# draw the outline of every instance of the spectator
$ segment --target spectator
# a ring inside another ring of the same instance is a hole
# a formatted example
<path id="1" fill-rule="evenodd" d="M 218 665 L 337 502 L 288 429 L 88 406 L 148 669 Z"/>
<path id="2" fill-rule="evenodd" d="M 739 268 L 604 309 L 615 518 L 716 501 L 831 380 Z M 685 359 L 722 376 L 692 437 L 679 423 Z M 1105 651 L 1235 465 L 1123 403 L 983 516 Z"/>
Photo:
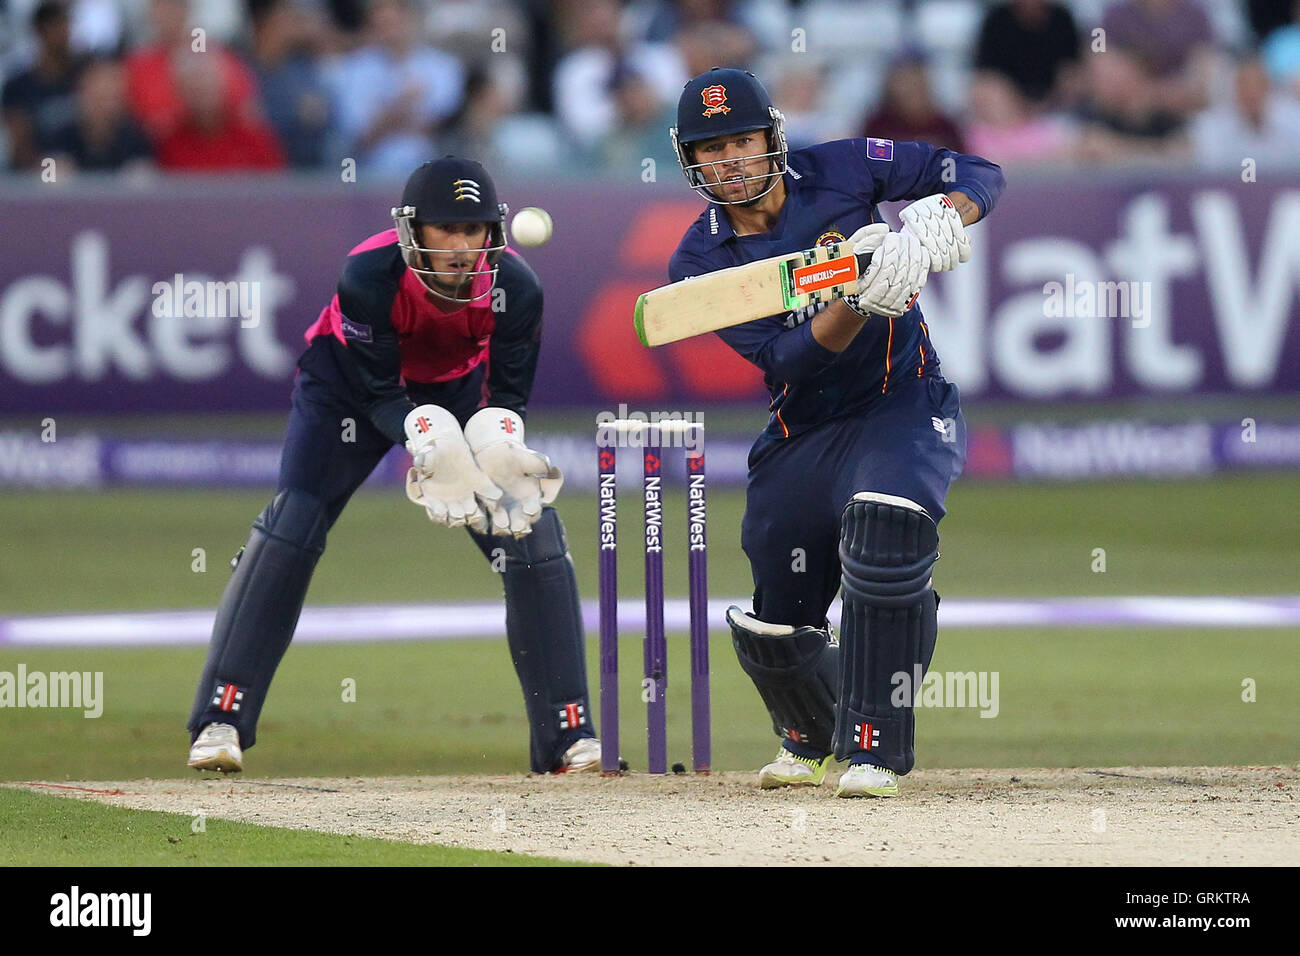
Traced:
<path id="1" fill-rule="evenodd" d="M 1078 157 L 1085 163 L 1163 161 L 1185 155 L 1187 139 L 1181 134 L 1184 124 L 1182 118 L 1164 109 L 1159 102 L 1156 88 L 1135 58 L 1124 52 L 1112 51 L 1092 56 L 1088 61 L 1088 83 L 1089 97 L 1082 111 L 1083 128 Z"/>
<path id="2" fill-rule="evenodd" d="M 1297 5 L 1290 0 L 1247 0 L 1246 4 L 1249 23 L 1257 40 L 1262 42 L 1276 29 L 1290 23 L 1295 17 Z"/>
<path id="3" fill-rule="evenodd" d="M 38 52 L 31 68 L 18 73 L 5 83 L 0 99 L 11 152 L 11 166 L 16 169 L 33 169 L 51 151 L 55 136 L 75 118 L 76 82 L 85 63 L 82 58 L 73 54 L 70 47 L 70 21 L 66 4 L 53 0 L 44 0 L 33 11 L 32 24 L 38 43 Z"/>
<path id="4" fill-rule="evenodd" d="M 489 69 L 504 56 L 527 58 L 532 42 L 524 12 L 518 0 L 439 0 L 431 6 L 425 21 L 427 36 L 438 48 L 454 54 L 467 67 L 483 66 Z"/>
<path id="5" fill-rule="evenodd" d="M 738 12 L 734 0 L 660 0 L 643 32 L 642 39 L 651 42 L 671 42 L 677 39 L 681 34 L 701 25 L 719 25 L 744 34 L 746 44 L 752 56 L 754 40 Z"/>
<path id="6" fill-rule="evenodd" d="M 1151 93 L 1156 109 L 1184 119 L 1207 106 L 1209 85 L 1214 66 L 1213 46 L 1214 36 L 1209 20 L 1200 4 L 1191 0 L 1122 0 L 1107 9 L 1103 22 L 1108 52 L 1121 51 L 1133 57 L 1151 80 Z"/>
<path id="7" fill-rule="evenodd" d="M 1293 22 L 1274 30 L 1263 43 L 1260 52 L 1273 83 L 1288 90 L 1292 96 L 1300 97 L 1300 0 L 1293 5 Z"/>
<path id="8" fill-rule="evenodd" d="M 962 152 L 966 152 L 962 133 L 951 119 L 940 111 L 932 95 L 924 60 L 917 54 L 900 57 L 891 66 L 885 79 L 883 95 L 877 111 L 867 119 L 859 135 L 899 141 L 920 141 Z"/>
<path id="9" fill-rule="evenodd" d="M 1069 123 L 1059 115 L 1035 113 L 1010 78 L 994 73 L 985 73 L 972 84 L 965 143 L 967 151 L 1005 165 L 1057 162 L 1066 160 L 1072 151 L 1074 135 Z"/>
<path id="10" fill-rule="evenodd" d="M 81 75 L 77 91 L 75 119 L 64 126 L 52 141 L 51 148 L 56 155 L 71 162 L 75 168 L 86 171 L 113 171 L 147 168 L 153 164 L 150 145 L 142 130 L 130 115 L 127 102 L 124 69 L 120 62 L 105 58 L 88 63 Z"/>
<path id="11" fill-rule="evenodd" d="M 1250 157 L 1262 168 L 1295 168 L 1300 162 L 1300 103 L 1270 88 L 1268 73 L 1258 58 L 1249 58 L 1240 63 L 1236 72 L 1234 102 L 1203 113 L 1193 121 L 1192 139 L 1197 161 L 1210 169 L 1241 172 L 1243 159 Z"/>
<path id="12" fill-rule="evenodd" d="M 604 173 L 624 181 L 643 175 L 646 158 L 654 161 L 656 171 L 675 169 L 678 162 L 668 131 L 675 123 L 675 109 L 664 103 L 650 82 L 633 68 L 624 63 L 617 67 L 610 81 L 610 90 L 616 109 L 616 119 L 612 130 L 597 146 L 597 160 Z"/>
<path id="13" fill-rule="evenodd" d="M 838 126 L 837 118 L 829 115 L 825 108 L 826 98 L 826 64 L 807 57 L 801 57 L 787 62 L 784 68 L 773 72 L 771 91 L 774 102 L 778 103 L 785 118 L 785 133 L 789 148 L 793 150 L 824 141 L 827 129 Z"/>
<path id="14" fill-rule="evenodd" d="M 1070 10 L 1062 4 L 1040 0 L 1011 0 L 990 8 L 981 26 L 976 46 L 974 65 L 977 70 L 997 73 L 1012 81 L 1023 98 L 1033 105 L 1058 105 L 1072 98 L 1076 86 L 1080 46 L 1080 36 Z"/>
<path id="15" fill-rule="evenodd" d="M 674 39 L 688 77 L 698 75 L 715 67 L 748 68 L 754 53 L 752 37 L 747 31 L 732 24 L 719 21 L 694 23 L 682 29 Z M 678 84 L 678 95 L 682 84 Z"/>
<path id="16" fill-rule="evenodd" d="M 662 104 L 674 105 L 688 76 L 680 55 L 672 45 L 657 43 L 624 43 L 619 34 L 619 6 L 616 0 L 560 0 L 561 28 L 568 42 L 569 52 L 558 62 L 553 78 L 556 115 L 568 134 L 575 138 L 580 149 L 594 150 L 601 139 L 612 131 L 617 121 L 618 106 L 610 84 L 619 68 L 630 69 L 651 85 Z"/>
<path id="17" fill-rule="evenodd" d="M 285 167 L 286 159 L 272 129 L 262 121 L 250 118 L 232 107 L 232 100 L 225 85 L 227 76 L 218 58 L 177 49 L 173 54 L 171 69 L 183 109 L 180 121 L 160 142 L 157 151 L 159 166 L 168 170 L 211 171 L 274 169 Z"/>
<path id="18" fill-rule="evenodd" d="M 307 168 L 322 166 L 331 119 L 331 105 L 328 91 L 313 54 L 311 22 L 295 0 L 252 0 L 249 5 L 252 29 L 251 63 L 267 118 L 284 145 L 290 167 Z"/>
<path id="19" fill-rule="evenodd" d="M 204 36 L 202 52 L 194 50 L 195 39 L 187 27 L 188 7 L 186 0 L 151 0 L 148 7 L 151 42 L 128 56 L 125 63 L 128 99 L 133 114 L 155 146 L 174 131 L 186 117 L 187 109 L 174 69 L 179 60 L 176 54 L 205 56 L 215 60 L 222 76 L 221 87 L 226 97 L 225 110 L 252 122 L 258 114 L 255 78 L 239 58 L 211 37 Z"/>
<path id="20" fill-rule="evenodd" d="M 330 79 L 338 112 L 338 125 L 348 154 L 370 171 L 404 175 L 428 159 L 434 151 L 433 135 L 462 104 L 465 83 L 463 67 L 455 58 L 422 43 L 417 12 L 408 0 L 374 0 L 367 12 L 367 44 L 339 61 Z"/>
<path id="21" fill-rule="evenodd" d="M 525 141 L 515 141 L 509 119 L 517 116 L 525 96 L 527 77 L 525 67 L 519 59 L 503 57 L 490 67 L 484 64 L 472 66 L 468 71 L 463 108 L 447 122 L 440 140 L 442 150 L 453 155 L 475 159 L 494 171 L 535 166 L 534 149 L 549 150 L 550 143 L 535 143 L 530 135 Z"/>

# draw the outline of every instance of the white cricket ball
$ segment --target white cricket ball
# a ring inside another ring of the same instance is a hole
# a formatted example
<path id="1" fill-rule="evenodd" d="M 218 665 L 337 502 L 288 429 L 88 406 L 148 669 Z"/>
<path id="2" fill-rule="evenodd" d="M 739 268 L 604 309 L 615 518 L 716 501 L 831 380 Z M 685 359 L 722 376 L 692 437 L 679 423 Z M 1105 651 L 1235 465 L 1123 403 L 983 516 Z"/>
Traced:
<path id="1" fill-rule="evenodd" d="M 519 244 L 526 246 L 540 246 L 549 240 L 553 231 L 553 223 L 549 214 L 543 209 L 536 207 L 525 207 L 514 216 L 511 223 L 511 231 L 514 238 Z"/>

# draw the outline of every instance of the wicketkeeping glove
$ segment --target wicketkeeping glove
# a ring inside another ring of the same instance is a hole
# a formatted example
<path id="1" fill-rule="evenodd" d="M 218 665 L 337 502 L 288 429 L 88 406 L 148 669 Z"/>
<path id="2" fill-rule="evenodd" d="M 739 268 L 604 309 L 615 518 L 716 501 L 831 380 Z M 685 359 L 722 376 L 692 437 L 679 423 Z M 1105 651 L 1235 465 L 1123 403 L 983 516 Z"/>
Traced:
<path id="1" fill-rule="evenodd" d="M 410 500 L 425 507 L 431 521 L 451 527 L 466 525 L 483 534 L 489 526 L 488 512 L 502 498 L 502 492 L 478 466 L 455 417 L 446 409 L 432 405 L 422 405 L 409 412 L 403 425 L 408 438 L 406 447 L 413 457 L 413 466 L 407 471 L 406 492 Z"/>
<path id="2" fill-rule="evenodd" d="M 935 194 L 912 203 L 901 211 L 900 218 L 903 224 L 901 231 L 916 236 L 925 247 L 930 257 L 930 270 L 936 272 L 948 271 L 969 260 L 971 255 L 971 242 L 960 217 L 950 197 L 942 194 Z"/>
<path id="3" fill-rule="evenodd" d="M 479 410 L 465 425 L 464 435 L 479 467 L 505 493 L 489 510 L 493 534 L 511 534 L 518 538 L 528 534 L 541 515 L 543 506 L 554 501 L 563 483 L 562 473 L 545 455 L 530 449 L 524 443 L 524 423 L 518 414 L 506 408 L 490 407 Z"/>
<path id="4" fill-rule="evenodd" d="M 887 224 L 878 223 L 866 226 L 854 233 L 849 239 L 855 254 L 872 253 L 872 261 L 858 281 L 858 292 L 844 297 L 845 304 L 864 317 L 873 314 L 898 318 L 911 307 L 928 279 L 930 268 L 929 254 L 919 240 L 910 234 L 891 232 Z"/>

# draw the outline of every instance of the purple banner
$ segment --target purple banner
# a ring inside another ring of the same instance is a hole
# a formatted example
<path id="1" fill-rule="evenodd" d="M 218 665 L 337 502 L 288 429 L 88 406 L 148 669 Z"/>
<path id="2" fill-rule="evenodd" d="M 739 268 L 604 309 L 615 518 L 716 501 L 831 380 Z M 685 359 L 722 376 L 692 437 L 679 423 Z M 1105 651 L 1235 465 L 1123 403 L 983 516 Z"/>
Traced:
<path id="1" fill-rule="evenodd" d="M 1300 424 L 1236 422 L 1158 424 L 1106 421 L 1067 426 L 1023 424 L 1007 428 L 985 427 L 970 431 L 967 479 L 1078 480 L 1138 477 L 1190 477 L 1226 471 L 1300 469 Z M 0 430 L 0 487 L 93 489 L 109 485 L 250 486 L 275 487 L 282 445 L 274 440 L 126 439 L 81 432 L 46 443 L 31 433 Z M 548 432 L 537 445 L 563 470 L 568 488 L 593 490 L 597 483 L 597 461 L 593 436 Z M 709 485 L 732 487 L 745 485 L 750 436 L 727 434 L 708 437 Z M 395 446 L 367 480 L 371 485 L 394 485 L 403 482 L 411 460 L 404 450 Z M 634 490 L 640 486 L 639 455 L 635 451 L 619 456 L 617 475 L 620 487 Z M 665 484 L 683 484 L 680 449 L 665 449 Z"/>
<path id="2" fill-rule="evenodd" d="M 303 332 L 332 296 L 345 252 L 360 240 L 387 227 L 394 189 L 275 180 L 246 183 L 190 180 L 119 188 L 53 185 L 0 191 L 0 209 L 9 239 L 0 271 L 0 413 L 284 410 Z M 1300 178 L 1246 184 L 1233 179 L 1019 181 L 1014 178 L 992 218 L 972 228 L 975 256 L 955 271 L 934 276 L 920 299 L 948 376 L 972 396 L 1045 400 L 1204 393 L 1300 393 L 1300 254 Z M 761 375 L 711 335 L 649 351 L 636 341 L 630 318 L 637 293 L 664 283 L 667 257 L 702 206 L 674 184 L 501 184 L 502 195 L 516 207 L 532 204 L 549 208 L 557 226 L 554 240 L 525 254 L 546 287 L 546 328 L 535 403 L 610 406 L 629 400 L 688 410 L 721 401 L 762 401 Z"/>

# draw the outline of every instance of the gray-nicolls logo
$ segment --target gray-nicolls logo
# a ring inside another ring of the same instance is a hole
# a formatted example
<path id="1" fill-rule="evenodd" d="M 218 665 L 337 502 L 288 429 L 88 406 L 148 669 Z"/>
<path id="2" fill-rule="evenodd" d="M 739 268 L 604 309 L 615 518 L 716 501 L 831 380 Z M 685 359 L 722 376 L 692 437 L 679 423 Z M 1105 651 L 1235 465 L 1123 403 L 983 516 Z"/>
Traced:
<path id="1" fill-rule="evenodd" d="M 56 927 L 130 927 L 134 936 L 148 936 L 151 931 L 151 892 L 124 893 L 83 893 L 77 885 L 73 885 L 68 893 L 56 893 L 51 898 L 50 925 Z"/>

